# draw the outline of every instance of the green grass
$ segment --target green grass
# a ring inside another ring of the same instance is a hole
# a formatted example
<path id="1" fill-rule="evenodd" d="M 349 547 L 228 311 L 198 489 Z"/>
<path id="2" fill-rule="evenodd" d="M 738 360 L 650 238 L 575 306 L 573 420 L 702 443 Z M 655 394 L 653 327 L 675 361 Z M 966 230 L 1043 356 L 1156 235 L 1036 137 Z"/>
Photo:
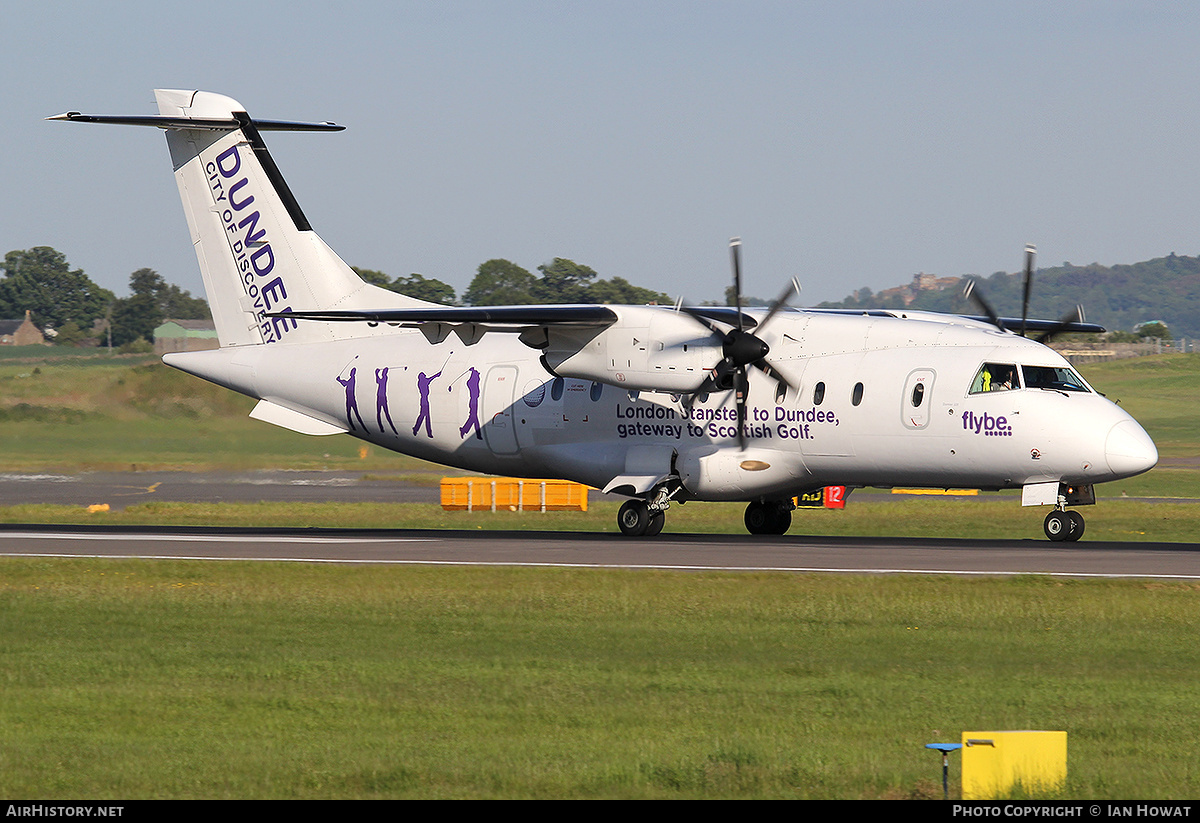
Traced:
<path id="1" fill-rule="evenodd" d="M 953 741 L 965 730 L 1046 729 L 1068 731 L 1070 767 L 1066 798 L 1195 797 L 1200 787 L 1193 746 L 1200 724 L 1198 591 L 1191 585 L 1121 582 L 967 581 L 912 578 L 553 570 L 321 567 L 277 564 L 8 559 L 0 562 L 0 795 L 12 797 L 135 798 L 537 797 L 691 798 L 891 798 L 940 796 L 940 759 L 922 748 L 926 742 Z"/>
<path id="2" fill-rule="evenodd" d="M 1163 457 L 1200 457 L 1200 418 L 1196 406 L 1196 388 L 1200 383 L 1200 357 L 1189 354 L 1170 354 L 1129 359 L 1083 366 L 1079 368 L 1088 381 L 1138 420 L 1152 437 Z"/>
<path id="3" fill-rule="evenodd" d="M 587 512 L 444 512 L 436 504 L 350 503 L 151 503 L 136 504 L 120 511 L 90 513 L 78 506 L 27 505 L 0 507 L 0 523 L 357 528 L 398 529 L 527 530 L 616 532 L 617 503 L 594 503 Z M 1042 539 L 1043 507 L 1022 509 L 1014 496 L 1004 500 L 922 498 L 914 500 L 858 501 L 852 496 L 845 510 L 799 510 L 794 513 L 791 535 L 837 536 L 956 537 L 971 539 Z M 1200 542 L 1200 505 L 1114 500 L 1083 510 L 1088 523 L 1084 541 Z M 669 509 L 664 533 L 712 533 L 745 534 L 742 503 L 694 503 Z"/>
<path id="4" fill-rule="evenodd" d="M 940 759 L 923 744 L 956 740 L 962 731 L 1045 729 L 1068 731 L 1069 776 L 1064 799 L 1188 798 L 1200 793 L 1193 742 L 1200 731 L 1200 606 L 1195 584 L 1055 580 L 1037 577 L 996 580 L 499 568 L 312 567 L 274 564 L 7 558 L 0 568 L 0 796 L 50 798 L 941 798 Z M 0 350 L 0 470 L 155 467 L 230 468 L 363 468 L 382 476 L 423 477 L 428 464 L 360 448 L 350 437 L 308 439 L 244 418 L 252 402 L 141 359 L 47 352 L 31 357 Z M 0 521 L 373 527 L 615 530 L 613 505 L 599 504 L 586 514 L 446 513 L 433 506 L 374 504 L 148 504 L 92 516 L 75 507 L 0 507 Z M 1039 535 L 1043 511 L 981 500 L 860 501 L 852 497 L 846 511 L 797 511 L 793 533 L 987 537 Z M 1179 355 L 1086 367 L 1086 377 L 1144 422 L 1165 457 L 1200 455 L 1200 417 L 1191 412 L 1200 359 Z M 1117 500 L 1087 510 L 1087 539 L 1197 541 L 1200 507 Z M 742 532 L 740 504 L 694 504 L 670 509 L 666 531 Z M 1099 491 L 1200 497 L 1190 470 L 1170 467 Z"/>
<path id="5" fill-rule="evenodd" d="M 102 351 L 25 347 L 0 350 L 0 471 L 60 471 L 177 468 L 200 470 L 264 468 L 319 469 L 360 469 L 387 475 L 428 469 L 430 464 L 362 444 L 349 436 L 307 437 L 247 418 L 254 401 L 169 368 L 146 356 L 108 356 Z M 1082 367 L 1087 379 L 1141 421 L 1166 458 L 1200 458 L 1200 414 L 1195 413 L 1193 394 L 1200 383 L 1200 357 L 1176 354 L 1141 358 Z M 1119 485 L 1131 495 L 1200 497 L 1200 473 L 1184 468 L 1163 467 Z"/>

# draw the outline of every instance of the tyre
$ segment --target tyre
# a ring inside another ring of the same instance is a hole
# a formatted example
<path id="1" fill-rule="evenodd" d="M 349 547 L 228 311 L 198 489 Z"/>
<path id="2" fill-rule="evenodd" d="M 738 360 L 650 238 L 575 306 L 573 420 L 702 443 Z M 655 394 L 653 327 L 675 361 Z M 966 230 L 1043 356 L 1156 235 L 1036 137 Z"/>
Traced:
<path id="1" fill-rule="evenodd" d="M 1068 539 L 1071 529 L 1070 519 L 1065 512 L 1054 510 L 1049 513 L 1044 522 L 1044 531 L 1046 535 L 1051 541 L 1060 542 Z"/>
<path id="2" fill-rule="evenodd" d="M 1085 530 L 1085 521 L 1083 517 L 1079 512 L 1073 510 L 1066 512 L 1069 521 L 1070 529 L 1069 534 L 1067 539 L 1072 542 L 1077 541 L 1081 538 Z"/>
<path id="3" fill-rule="evenodd" d="M 770 534 L 770 513 L 767 505 L 761 502 L 756 501 L 748 504 L 744 516 L 744 524 L 750 534 Z"/>
<path id="4" fill-rule="evenodd" d="M 772 519 L 772 530 L 768 533 L 779 535 L 786 534 L 791 525 L 792 519 L 792 513 L 789 509 L 777 508 Z"/>
<path id="5" fill-rule="evenodd" d="M 630 500 L 622 505 L 617 515 L 618 525 L 622 533 L 627 536 L 641 536 L 646 533 L 650 520 L 650 515 L 646 502 L 639 500 Z"/>

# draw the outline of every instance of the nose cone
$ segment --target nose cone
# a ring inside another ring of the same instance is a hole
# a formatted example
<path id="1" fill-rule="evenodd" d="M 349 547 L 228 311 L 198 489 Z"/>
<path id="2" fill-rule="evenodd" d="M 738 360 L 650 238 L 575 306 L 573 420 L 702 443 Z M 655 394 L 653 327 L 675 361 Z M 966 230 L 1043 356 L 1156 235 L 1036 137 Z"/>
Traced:
<path id="1" fill-rule="evenodd" d="M 1108 435 L 1105 447 L 1106 460 L 1111 471 L 1118 477 L 1130 477 L 1149 470 L 1156 465 L 1158 457 L 1156 446 L 1148 435 L 1136 421 L 1129 419 L 1114 424 Z"/>

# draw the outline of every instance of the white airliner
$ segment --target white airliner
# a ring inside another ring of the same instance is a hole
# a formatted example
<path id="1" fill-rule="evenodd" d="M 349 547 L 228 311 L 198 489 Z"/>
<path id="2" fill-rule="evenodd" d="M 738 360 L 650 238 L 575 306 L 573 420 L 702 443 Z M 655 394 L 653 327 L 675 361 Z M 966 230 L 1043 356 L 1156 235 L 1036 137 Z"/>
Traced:
<path id="1" fill-rule="evenodd" d="M 1052 506 L 1043 526 L 1051 540 L 1078 540 L 1084 520 L 1071 506 L 1095 503 L 1093 484 L 1138 475 L 1157 464 L 1157 448 L 1136 420 L 1092 389 L 1061 356 L 1023 333 L 1098 330 L 1074 317 L 1057 322 L 995 317 L 969 317 L 900 311 L 834 312 L 786 308 L 790 288 L 769 310 L 741 309 L 737 240 L 733 244 L 736 308 L 577 305 L 445 308 L 366 284 L 314 233 L 260 137 L 267 130 L 340 131 L 335 124 L 256 120 L 231 98 L 202 91 L 157 90 L 158 116 L 58 115 L 49 119 L 154 126 L 164 130 L 220 343 L 217 350 L 167 354 L 166 364 L 259 400 L 251 416 L 308 435 L 345 433 L 389 449 L 462 469 L 496 474 L 570 479 L 630 497 L 617 517 L 625 535 L 657 535 L 671 501 L 748 501 L 744 523 L 752 534 L 782 534 L 790 527 L 794 495 L 826 486 L 1023 489 L 1022 504 Z"/>

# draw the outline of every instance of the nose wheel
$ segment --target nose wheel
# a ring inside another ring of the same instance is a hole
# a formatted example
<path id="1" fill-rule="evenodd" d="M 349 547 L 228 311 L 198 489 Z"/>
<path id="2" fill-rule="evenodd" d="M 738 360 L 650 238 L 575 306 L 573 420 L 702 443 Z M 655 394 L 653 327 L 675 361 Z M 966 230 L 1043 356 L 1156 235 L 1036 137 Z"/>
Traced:
<path id="1" fill-rule="evenodd" d="M 1074 510 L 1069 511 L 1056 509 L 1049 513 L 1044 522 L 1044 532 L 1051 541 L 1060 542 L 1073 542 L 1078 541 L 1085 531 L 1085 522 L 1083 516 Z"/>

